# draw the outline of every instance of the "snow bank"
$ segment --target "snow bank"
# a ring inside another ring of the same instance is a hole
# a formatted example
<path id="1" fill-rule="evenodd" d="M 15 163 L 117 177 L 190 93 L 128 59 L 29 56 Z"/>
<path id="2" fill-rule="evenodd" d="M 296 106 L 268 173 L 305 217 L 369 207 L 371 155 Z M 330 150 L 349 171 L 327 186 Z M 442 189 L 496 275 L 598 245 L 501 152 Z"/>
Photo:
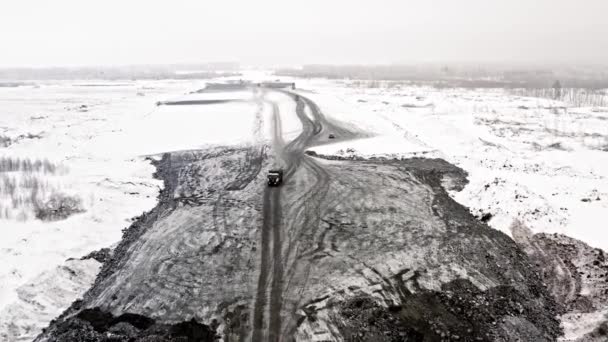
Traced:
<path id="1" fill-rule="evenodd" d="M 102 264 L 92 259 L 86 260 L 71 260 L 56 268 L 45 271 L 17 289 L 18 299 L 0 311 L 0 317 L 4 318 L 0 322 L 0 340 L 13 342 L 24 341 L 32 341 L 49 321 L 57 317 L 74 301 L 75 297 L 81 296 L 93 283 Z"/>
<path id="2" fill-rule="evenodd" d="M 314 147 L 312 150 L 322 155 L 335 155 L 343 157 L 356 156 L 366 158 L 381 156 L 388 158 L 403 158 L 425 156 L 432 157 L 434 151 L 414 141 L 398 135 L 382 135 L 369 138 L 346 141 Z"/>

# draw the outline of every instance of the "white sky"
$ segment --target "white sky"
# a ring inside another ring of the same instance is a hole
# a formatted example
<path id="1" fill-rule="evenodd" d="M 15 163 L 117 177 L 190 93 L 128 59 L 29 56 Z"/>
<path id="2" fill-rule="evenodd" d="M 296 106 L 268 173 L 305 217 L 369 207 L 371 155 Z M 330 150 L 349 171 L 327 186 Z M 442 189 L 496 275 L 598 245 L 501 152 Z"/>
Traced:
<path id="1" fill-rule="evenodd" d="M 0 7 L 0 66 L 102 65 L 121 64 L 189 63 L 230 60 L 250 64 L 436 62 L 485 62 L 588 63 L 605 64 L 608 59 L 608 0 L 349 0 L 241 0 L 2 0 Z"/>

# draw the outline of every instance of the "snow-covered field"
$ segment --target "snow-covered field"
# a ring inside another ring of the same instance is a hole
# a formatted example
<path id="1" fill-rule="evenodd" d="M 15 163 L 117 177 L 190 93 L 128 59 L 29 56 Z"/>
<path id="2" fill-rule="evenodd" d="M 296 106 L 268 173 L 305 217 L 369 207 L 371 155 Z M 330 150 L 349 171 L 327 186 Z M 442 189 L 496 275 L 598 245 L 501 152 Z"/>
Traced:
<path id="1" fill-rule="evenodd" d="M 5 179 L 12 183 L 11 191 L 0 191 L 0 310 L 0 340 L 31 340 L 52 318 L 57 316 L 90 286 L 99 268 L 99 263 L 92 260 L 67 260 L 84 256 L 95 250 L 114 245 L 121 239 L 122 229 L 129 226 L 132 218 L 152 208 L 162 184 L 153 178 L 154 167 L 144 157 L 164 152 L 196 148 L 208 145 L 246 144 L 254 139 L 267 139 L 271 134 L 272 105 L 262 100 L 268 95 L 277 101 L 280 111 L 292 113 L 294 106 L 287 96 L 263 94 L 251 91 L 205 94 L 189 94 L 204 87 L 204 82 L 186 81 L 109 82 L 76 82 L 48 82 L 13 88 L 0 88 L 0 155 L 10 167 L 0 173 L 0 187 L 5 190 Z M 63 220 L 38 220 L 32 203 L 39 201 L 44 204 L 54 193 L 78 198 L 83 210 Z M 222 105 L 156 106 L 159 101 L 188 101 L 205 99 L 210 97 L 237 101 Z M 285 134 L 298 134 L 300 127 L 297 117 L 283 119 Z M 35 171 L 28 165 L 42 165 Z"/>
<path id="2" fill-rule="evenodd" d="M 514 220 L 520 220 L 534 232 L 562 233 L 588 243 L 592 246 L 608 250 L 608 231 L 605 225 L 608 212 L 608 108 L 573 107 L 565 103 L 544 99 L 513 96 L 502 90 L 439 89 L 419 87 L 365 88 L 325 81 L 298 82 L 303 94 L 316 101 L 327 116 L 346 121 L 373 132 L 376 136 L 366 139 L 338 143 L 312 148 L 316 153 L 327 155 L 397 158 L 419 156 L 444 158 L 468 171 L 470 182 L 463 191 L 453 193 L 454 198 L 471 209 L 476 215 L 491 214 L 489 225 L 508 234 Z"/>

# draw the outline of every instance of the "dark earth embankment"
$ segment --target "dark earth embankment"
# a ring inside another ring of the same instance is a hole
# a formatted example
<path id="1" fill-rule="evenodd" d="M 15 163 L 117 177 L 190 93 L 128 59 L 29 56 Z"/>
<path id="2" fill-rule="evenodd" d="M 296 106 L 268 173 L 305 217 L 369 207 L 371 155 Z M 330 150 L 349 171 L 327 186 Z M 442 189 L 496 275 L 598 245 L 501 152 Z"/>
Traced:
<path id="1" fill-rule="evenodd" d="M 519 340 L 553 341 L 559 333 L 555 304 L 527 256 L 505 235 L 489 228 L 448 196 L 442 185 L 445 176 L 462 185 L 465 180 L 463 171 L 441 160 L 413 159 L 400 161 L 320 161 L 328 174 L 327 189 L 319 200 L 322 206 L 298 209 L 308 183 L 287 183 L 284 187 L 283 211 L 291 218 L 284 221 L 285 280 L 282 294 L 283 340 L 334 340 L 340 337 L 348 341 L 430 341 L 449 340 L 512 341 Z M 157 176 L 166 182 L 158 206 L 135 221 L 103 268 L 93 288 L 50 326 L 38 340 L 59 341 L 180 341 L 176 326 L 201 332 L 198 338 L 183 341 L 211 341 L 221 336 L 228 341 L 249 340 L 259 264 L 258 236 L 262 215 L 260 194 L 264 186 L 262 171 L 271 164 L 263 150 L 216 149 L 167 154 L 157 163 Z M 321 218 L 318 223 L 306 220 L 312 213 L 306 211 L 317 211 Z M 208 241 L 196 240 L 205 232 L 214 232 Z M 235 182 L 234 176 L 246 178 L 250 183 Z M 242 165 L 242 160 L 254 161 L 251 165 Z M 255 174 L 246 171 L 250 166 L 256 170 Z M 311 175 L 303 174 L 300 179 L 306 180 Z"/>

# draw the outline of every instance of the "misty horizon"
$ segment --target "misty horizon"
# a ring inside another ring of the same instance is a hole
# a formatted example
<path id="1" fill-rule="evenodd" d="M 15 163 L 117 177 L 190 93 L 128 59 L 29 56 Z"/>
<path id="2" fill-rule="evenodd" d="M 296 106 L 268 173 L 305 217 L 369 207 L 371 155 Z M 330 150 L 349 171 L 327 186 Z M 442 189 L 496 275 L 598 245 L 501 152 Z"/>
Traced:
<path id="1" fill-rule="evenodd" d="M 159 1 L 132 1 L 124 4 L 116 0 L 88 3 L 71 0 L 49 2 L 31 0 L 9 3 L 0 14 L 0 43 L 3 47 L 0 67 L 64 67 L 189 64 L 219 61 L 235 62 L 242 65 L 262 67 L 313 64 L 355 65 L 360 64 L 436 64 L 459 63 L 533 65 L 605 65 L 608 58 L 608 23 L 603 17 L 608 11 L 608 2 L 596 0 L 578 2 L 541 0 L 532 2 L 520 0 L 499 3 L 476 0 L 454 2 L 441 0 L 425 2 L 403 1 L 358 1 L 325 3 L 317 0 L 299 4 L 288 4 L 274 0 L 260 2 L 230 1 L 214 4 L 188 1 L 170 5 Z"/>

